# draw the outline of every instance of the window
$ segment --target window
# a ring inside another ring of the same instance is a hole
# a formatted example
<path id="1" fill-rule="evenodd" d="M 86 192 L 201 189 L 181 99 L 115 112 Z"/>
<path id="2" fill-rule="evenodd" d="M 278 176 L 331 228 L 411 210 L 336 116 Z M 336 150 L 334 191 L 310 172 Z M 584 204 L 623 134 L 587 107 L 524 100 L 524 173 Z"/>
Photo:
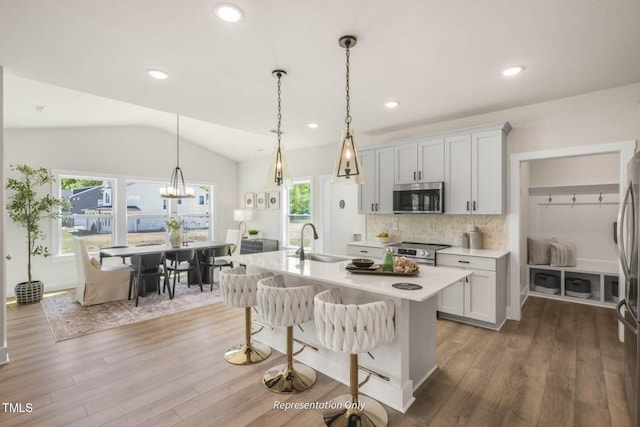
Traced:
<path id="1" fill-rule="evenodd" d="M 305 179 L 292 182 L 292 186 L 286 191 L 286 200 L 284 238 L 285 246 L 300 246 L 301 230 L 303 225 L 308 222 L 312 222 L 312 188 L 310 179 Z M 305 231 L 304 242 L 304 247 L 310 247 L 313 237 L 313 232 L 309 226 Z"/>
<path id="2" fill-rule="evenodd" d="M 135 181 L 127 181 L 126 199 L 127 207 L 127 245 L 132 246 L 136 246 L 150 244 L 164 244 L 166 240 L 165 225 L 168 215 L 166 208 L 168 199 L 164 199 L 159 196 L 161 187 L 165 187 L 167 183 Z"/>
<path id="3" fill-rule="evenodd" d="M 112 178 L 85 176 L 59 175 L 57 179 L 60 197 L 69 200 L 70 206 L 69 217 L 58 220 L 59 227 L 57 235 L 57 246 L 54 252 L 58 255 L 73 254 L 73 236 L 83 237 L 89 250 L 95 250 L 99 248 L 113 245 L 112 208 L 111 202 L 114 183 Z"/>
<path id="4" fill-rule="evenodd" d="M 183 239 L 193 241 L 201 241 L 210 240 L 210 203 L 201 204 L 200 199 L 208 201 L 211 186 L 199 186 L 195 185 L 189 186 L 195 189 L 196 197 L 192 199 L 164 199 L 159 196 L 160 188 L 166 186 L 166 183 L 137 181 L 127 181 L 127 245 L 132 246 L 151 244 L 162 244 L 166 242 L 166 221 L 169 216 L 177 216 L 183 220 Z"/>
<path id="5" fill-rule="evenodd" d="M 124 244 L 131 246 L 150 244 L 164 244 L 166 240 L 166 220 L 171 216 L 179 216 L 183 221 L 183 235 L 186 241 L 204 241 L 213 239 L 212 225 L 214 185 L 192 184 L 188 186 L 195 189 L 195 197 L 188 199 L 163 199 L 160 195 L 160 189 L 167 183 L 148 180 L 128 180 L 124 177 L 87 175 L 73 172 L 57 171 L 55 175 L 59 190 L 59 197 L 69 200 L 70 208 L 68 217 L 56 220 L 57 226 L 52 229 L 52 251 L 55 256 L 73 255 L 73 236 L 83 237 L 90 252 L 96 252 L 101 248 Z M 126 197 L 126 206 L 120 201 Z"/>

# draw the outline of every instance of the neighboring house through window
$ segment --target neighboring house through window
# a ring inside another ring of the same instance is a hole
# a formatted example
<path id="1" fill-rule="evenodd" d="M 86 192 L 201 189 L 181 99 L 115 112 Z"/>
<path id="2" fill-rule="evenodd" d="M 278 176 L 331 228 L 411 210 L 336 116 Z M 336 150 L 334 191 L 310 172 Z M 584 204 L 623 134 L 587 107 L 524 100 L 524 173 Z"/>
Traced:
<path id="1" fill-rule="evenodd" d="M 292 181 L 291 187 L 285 190 L 285 197 L 286 203 L 284 211 L 284 234 L 283 239 L 285 246 L 300 247 L 301 227 L 308 222 L 312 222 L 312 191 L 311 178 Z M 312 228 L 308 227 L 305 229 L 304 244 L 305 247 L 311 247 L 313 236 Z"/>

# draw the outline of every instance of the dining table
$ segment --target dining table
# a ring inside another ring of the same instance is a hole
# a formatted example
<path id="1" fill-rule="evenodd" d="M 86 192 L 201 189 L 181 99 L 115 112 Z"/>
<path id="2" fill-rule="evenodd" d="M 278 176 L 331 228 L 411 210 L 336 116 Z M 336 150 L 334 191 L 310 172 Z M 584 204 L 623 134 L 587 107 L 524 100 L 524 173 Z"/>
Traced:
<path id="1" fill-rule="evenodd" d="M 227 249 L 223 252 L 228 253 L 231 245 L 232 244 L 220 241 L 191 241 L 178 247 L 173 247 L 168 244 L 118 247 L 113 247 L 100 249 L 100 258 L 116 257 L 120 257 L 124 260 L 135 255 L 150 254 L 150 253 L 183 251 L 195 249 L 197 254 L 200 251 L 208 249 Z M 202 263 L 204 268 L 201 272 L 202 283 L 209 283 L 209 279 L 210 275 L 208 270 L 209 266 L 205 263 Z"/>

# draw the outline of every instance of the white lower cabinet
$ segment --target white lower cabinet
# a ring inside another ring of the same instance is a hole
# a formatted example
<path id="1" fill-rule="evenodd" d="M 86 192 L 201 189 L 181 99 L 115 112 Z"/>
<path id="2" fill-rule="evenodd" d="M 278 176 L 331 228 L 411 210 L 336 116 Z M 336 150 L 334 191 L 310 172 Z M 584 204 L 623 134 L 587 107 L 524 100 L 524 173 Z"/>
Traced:
<path id="1" fill-rule="evenodd" d="M 453 285 L 442 291 L 438 297 L 437 308 L 441 316 L 493 329 L 499 329 L 506 318 L 507 290 L 507 282 L 506 255 L 500 258 L 480 257 L 465 255 L 441 254 L 437 253 L 437 267 L 452 268 L 472 271 L 473 274 L 463 281 Z"/>

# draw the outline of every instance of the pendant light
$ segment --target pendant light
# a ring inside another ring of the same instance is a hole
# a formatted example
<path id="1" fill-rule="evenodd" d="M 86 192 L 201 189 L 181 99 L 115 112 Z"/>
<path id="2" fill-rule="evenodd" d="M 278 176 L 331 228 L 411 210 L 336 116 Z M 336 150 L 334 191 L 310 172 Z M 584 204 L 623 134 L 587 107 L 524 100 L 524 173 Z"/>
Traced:
<path id="1" fill-rule="evenodd" d="M 350 87 L 349 83 L 350 75 L 350 48 L 356 45 L 357 39 L 353 36 L 344 36 L 339 39 L 339 45 L 346 49 L 346 119 L 345 117 L 346 128 L 343 132 L 338 154 L 335 162 L 334 169 L 331 180 L 332 183 L 359 184 L 363 184 L 365 181 L 353 135 L 353 131 L 350 127 L 352 119 L 350 113 Z"/>
<path id="2" fill-rule="evenodd" d="M 286 71 L 280 70 L 275 70 L 271 73 L 277 80 L 277 128 L 276 132 L 277 136 L 277 144 L 271 165 L 268 174 L 266 188 L 269 189 L 279 189 L 283 186 L 289 187 L 291 183 L 288 172 L 288 168 L 283 151 L 283 147 L 281 143 L 281 137 L 282 133 L 281 128 L 281 80 L 283 76 L 286 76 Z"/>
<path id="3" fill-rule="evenodd" d="M 160 188 L 160 195 L 164 198 L 173 198 L 177 199 L 186 198 L 192 198 L 196 196 L 193 188 L 186 187 L 182 171 L 179 165 L 179 115 L 177 115 L 177 129 L 176 136 L 177 134 L 176 149 L 176 166 L 172 173 L 168 186 Z"/>

